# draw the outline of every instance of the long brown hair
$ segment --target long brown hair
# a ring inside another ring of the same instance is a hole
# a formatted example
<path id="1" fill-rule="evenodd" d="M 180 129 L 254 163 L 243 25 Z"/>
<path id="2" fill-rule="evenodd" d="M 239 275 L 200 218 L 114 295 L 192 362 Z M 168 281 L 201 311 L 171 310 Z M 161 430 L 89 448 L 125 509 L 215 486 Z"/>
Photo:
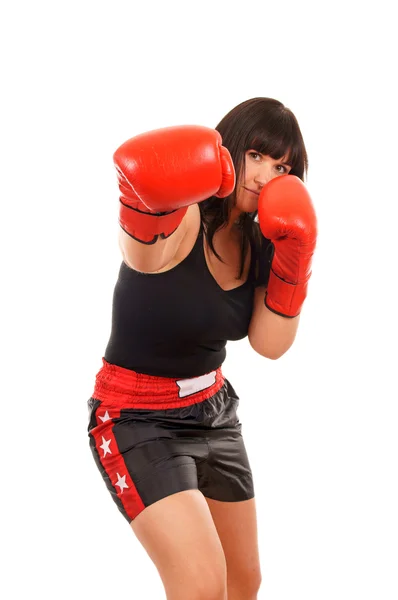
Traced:
<path id="1" fill-rule="evenodd" d="M 287 155 L 287 163 L 292 167 L 289 174 L 295 175 L 304 181 L 308 168 L 308 159 L 302 135 L 295 115 L 278 100 L 259 97 L 243 102 L 231 110 L 220 122 L 215 129 L 222 135 L 222 143 L 229 151 L 233 161 L 238 182 L 245 169 L 245 154 L 249 148 L 278 160 Z M 213 197 L 199 203 L 202 220 L 207 241 L 212 252 L 223 262 L 221 257 L 216 252 L 213 245 L 213 239 L 215 232 L 225 226 L 229 219 L 231 211 L 236 202 L 236 195 L 237 185 L 233 193 L 224 199 Z M 237 224 L 242 232 L 241 240 L 241 259 L 238 280 L 242 277 L 245 259 L 249 245 L 254 245 L 258 255 L 261 245 L 261 233 L 256 222 L 258 210 L 251 213 L 242 213 Z"/>

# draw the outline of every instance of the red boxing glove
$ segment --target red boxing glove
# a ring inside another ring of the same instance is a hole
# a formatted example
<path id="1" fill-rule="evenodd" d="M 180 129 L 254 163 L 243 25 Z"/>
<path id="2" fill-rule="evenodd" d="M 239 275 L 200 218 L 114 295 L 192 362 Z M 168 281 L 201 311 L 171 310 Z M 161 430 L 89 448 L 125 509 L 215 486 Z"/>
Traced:
<path id="1" fill-rule="evenodd" d="M 231 157 L 227 149 L 222 146 L 221 135 L 215 130 L 200 126 L 189 125 L 164 128 L 141 134 L 128 140 L 117 149 L 113 157 L 118 176 L 120 194 L 120 211 L 119 222 L 122 228 L 132 237 L 145 244 L 154 244 L 159 236 L 164 239 L 170 236 L 182 221 L 188 206 L 204 200 L 212 196 L 224 197 L 232 193 L 235 185 L 235 172 Z"/>
<path id="2" fill-rule="evenodd" d="M 316 246 L 317 228 L 317 221 L 315 211 L 309 194 L 304 184 L 298 177 L 291 175 L 284 175 L 273 179 L 264 186 L 259 197 L 258 209 L 259 223 L 262 234 L 273 242 L 274 252 L 265 300 L 265 305 L 272 311 L 284 317 L 294 317 L 299 314 L 307 294 L 307 286 L 311 273 L 312 257 Z"/>

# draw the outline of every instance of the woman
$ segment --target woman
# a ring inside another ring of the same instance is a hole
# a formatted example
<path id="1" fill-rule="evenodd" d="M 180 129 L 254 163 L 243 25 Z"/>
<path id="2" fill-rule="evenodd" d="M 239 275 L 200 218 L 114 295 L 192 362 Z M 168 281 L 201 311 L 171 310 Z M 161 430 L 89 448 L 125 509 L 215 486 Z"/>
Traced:
<path id="1" fill-rule="evenodd" d="M 168 599 L 207 599 L 249 600 L 256 599 L 261 580 L 253 480 L 237 414 L 239 398 L 220 370 L 226 355 L 226 341 L 248 337 L 251 345 L 260 355 L 275 360 L 287 351 L 294 341 L 309 279 L 316 237 L 316 219 L 312 202 L 302 181 L 307 168 L 307 155 L 297 120 L 290 110 L 272 98 L 255 98 L 240 104 L 224 117 L 215 130 L 197 126 L 172 127 L 145 133 L 126 141 L 114 154 L 120 189 L 120 243 L 123 259 L 114 293 L 111 335 L 90 401 L 90 443 L 95 459 L 113 499 L 159 571 Z"/>

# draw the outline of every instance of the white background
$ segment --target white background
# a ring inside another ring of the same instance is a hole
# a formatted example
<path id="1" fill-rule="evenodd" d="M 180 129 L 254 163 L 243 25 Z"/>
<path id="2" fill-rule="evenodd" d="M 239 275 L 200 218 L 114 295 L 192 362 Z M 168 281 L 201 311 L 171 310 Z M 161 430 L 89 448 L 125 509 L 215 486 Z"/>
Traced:
<path id="1" fill-rule="evenodd" d="M 121 259 L 117 243 L 118 188 L 111 155 L 118 145 L 139 132 L 163 126 L 192 123 L 213 127 L 236 104 L 253 96 L 277 97 L 297 115 L 306 143 L 310 161 L 308 184 L 319 218 L 319 239 L 308 296 L 295 343 L 284 357 L 273 362 L 256 355 L 245 341 L 229 345 L 224 371 L 240 395 L 240 419 L 255 480 L 263 583 L 258 598 L 270 600 L 398 600 L 397 363 L 396 223 L 397 177 L 396 64 L 392 2 L 271 2 L 188 2 L 11 2 L 0 14 L 2 71 L 1 116 L 1 368 L 1 501 L 4 599 L 165 598 L 157 571 L 110 499 L 88 448 L 86 407 L 110 332 L 112 294 Z"/>

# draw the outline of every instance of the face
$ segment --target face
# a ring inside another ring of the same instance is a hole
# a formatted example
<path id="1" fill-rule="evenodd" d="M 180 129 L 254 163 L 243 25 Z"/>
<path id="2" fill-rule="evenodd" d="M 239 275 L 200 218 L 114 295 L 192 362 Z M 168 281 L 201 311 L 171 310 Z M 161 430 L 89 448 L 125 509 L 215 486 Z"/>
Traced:
<path id="1" fill-rule="evenodd" d="M 259 195 L 264 185 L 274 178 L 288 174 L 292 168 L 286 163 L 287 157 L 283 157 L 277 160 L 267 155 L 260 154 L 256 150 L 250 149 L 245 154 L 245 167 L 243 175 L 238 182 L 236 198 L 236 207 L 239 211 L 246 212 L 252 212 L 257 210 L 258 200 Z"/>

